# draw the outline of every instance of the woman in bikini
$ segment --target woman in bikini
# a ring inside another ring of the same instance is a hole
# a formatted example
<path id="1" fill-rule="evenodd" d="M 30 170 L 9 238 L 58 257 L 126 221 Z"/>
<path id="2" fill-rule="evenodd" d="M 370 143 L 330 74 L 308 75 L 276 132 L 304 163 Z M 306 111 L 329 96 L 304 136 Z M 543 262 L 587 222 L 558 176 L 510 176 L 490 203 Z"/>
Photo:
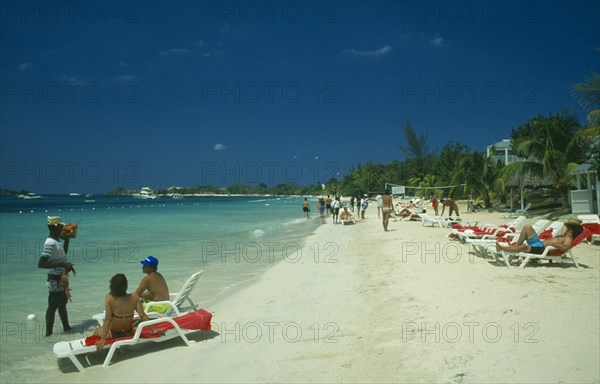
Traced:
<path id="1" fill-rule="evenodd" d="M 389 219 L 393 211 L 394 207 L 392 198 L 390 195 L 388 190 L 385 190 L 383 195 L 382 198 L 382 208 L 383 220 L 382 224 L 383 224 L 384 231 L 388 231 L 388 229 Z"/>
<path id="2" fill-rule="evenodd" d="M 133 327 L 134 311 L 137 311 L 142 321 L 150 320 L 143 310 L 143 308 L 137 292 L 127 293 L 128 283 L 125 274 L 115 274 L 110 281 L 110 293 L 107 294 L 105 300 L 105 319 L 102 327 L 97 327 L 94 332 L 94 335 L 100 336 L 100 340 L 96 344 L 98 350 L 102 349 L 108 338 L 119 338 L 133 335 L 134 330 Z M 154 332 L 153 326 L 149 328 Z"/>

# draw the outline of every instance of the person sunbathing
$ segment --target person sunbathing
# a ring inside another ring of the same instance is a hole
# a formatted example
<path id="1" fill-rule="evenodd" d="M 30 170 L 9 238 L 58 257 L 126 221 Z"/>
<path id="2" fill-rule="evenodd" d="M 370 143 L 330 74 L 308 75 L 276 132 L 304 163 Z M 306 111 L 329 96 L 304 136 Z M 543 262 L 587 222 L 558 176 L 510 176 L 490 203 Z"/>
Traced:
<path id="1" fill-rule="evenodd" d="M 348 210 L 348 208 L 346 207 L 344 207 L 342 212 L 340 213 L 339 218 L 342 221 L 348 220 L 350 221 L 354 221 L 354 218 Z"/>
<path id="2" fill-rule="evenodd" d="M 535 254 L 542 254 L 547 246 L 551 246 L 560 250 L 565 251 L 571 248 L 573 241 L 583 232 L 582 221 L 576 218 L 569 218 L 564 224 L 562 234 L 546 240 L 541 240 L 531 225 L 527 224 L 523 228 L 516 243 L 508 246 L 502 245 L 498 242 L 496 244 L 496 251 L 517 252 L 523 252 Z"/>
<path id="3" fill-rule="evenodd" d="M 108 338 L 119 338 L 133 335 L 134 331 L 133 324 L 135 310 L 139 314 L 142 321 L 150 320 L 143 309 L 142 304 L 137 293 L 127 293 L 128 282 L 124 274 L 119 273 L 113 276 L 110 281 L 110 291 L 105 298 L 105 318 L 102 327 L 97 327 L 94 332 L 94 335 L 99 336 L 100 340 L 96 343 L 97 351 L 101 350 L 104 346 Z M 155 332 L 154 328 L 150 326 L 150 331 Z"/>

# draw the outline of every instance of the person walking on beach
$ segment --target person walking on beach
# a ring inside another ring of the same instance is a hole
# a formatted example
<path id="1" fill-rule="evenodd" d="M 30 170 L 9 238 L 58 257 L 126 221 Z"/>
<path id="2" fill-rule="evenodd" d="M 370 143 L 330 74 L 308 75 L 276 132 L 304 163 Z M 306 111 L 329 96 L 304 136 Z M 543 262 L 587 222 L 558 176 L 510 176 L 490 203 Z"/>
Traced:
<path id="1" fill-rule="evenodd" d="M 334 201 L 332 203 L 331 208 L 333 216 L 333 220 L 334 224 L 338 223 L 339 212 L 340 210 L 341 205 L 340 198 L 339 196 L 336 196 Z"/>
<path id="2" fill-rule="evenodd" d="M 390 195 L 388 190 L 385 190 L 383 196 L 381 196 L 382 206 L 381 211 L 382 209 L 383 219 L 383 225 L 384 231 L 388 231 L 388 227 L 389 219 L 394 209 L 392 197 Z"/>
<path id="3" fill-rule="evenodd" d="M 165 278 L 157 271 L 159 260 L 153 256 L 149 256 L 139 262 L 142 264 L 142 272 L 148 274 L 142 280 L 136 290 L 136 293 L 144 303 L 144 307 L 147 302 L 152 301 L 165 301 L 169 300 L 169 291 Z M 167 304 L 160 305 L 155 305 L 151 307 L 151 311 L 162 313 L 166 312 L 171 307 Z"/>
<path id="4" fill-rule="evenodd" d="M 320 216 L 322 219 L 325 215 L 325 210 L 326 206 L 324 198 L 319 198 L 318 204 L 319 214 L 320 212 Z"/>
<path id="5" fill-rule="evenodd" d="M 382 195 L 380 194 L 378 194 L 375 199 L 376 199 L 377 210 L 378 218 L 382 217 L 381 216 L 381 212 L 383 212 L 383 208 Z M 385 219 L 385 214 L 384 216 L 384 221 Z"/>
<path id="6" fill-rule="evenodd" d="M 332 213 L 333 213 L 331 208 L 332 200 L 330 196 L 331 195 L 327 195 L 326 199 L 325 200 L 327 215 L 328 218 L 331 212 Z"/>
<path id="7" fill-rule="evenodd" d="M 361 203 L 361 209 L 360 213 L 361 215 L 361 219 L 364 219 L 365 212 L 368 207 L 368 200 L 367 196 L 366 196 L 362 198 Z"/>
<path id="8" fill-rule="evenodd" d="M 310 204 L 307 198 L 304 198 L 304 200 L 302 204 L 302 208 L 304 213 L 304 217 L 309 218 L 310 206 Z"/>
<path id="9" fill-rule="evenodd" d="M 65 225 L 58 216 L 49 216 L 47 220 L 47 225 L 50 233 L 44 244 L 44 247 L 38 263 L 38 268 L 48 269 L 47 280 L 47 285 L 49 290 L 48 301 L 48 305 L 45 316 L 46 330 L 45 337 L 52 336 L 56 310 L 58 311 L 63 327 L 64 332 L 68 332 L 73 328 L 69 325 L 67 307 L 68 298 L 67 294 L 68 284 L 67 274 L 72 271 L 75 277 L 76 272 L 73 266 L 68 260 L 66 255 L 68 251 L 70 238 L 65 238 L 63 244 L 60 242 L 62 230 Z"/>
<path id="10" fill-rule="evenodd" d="M 432 206 L 434 210 L 435 214 L 435 216 L 438 216 L 438 207 L 439 203 L 435 194 L 431 194 L 431 200 Z"/>

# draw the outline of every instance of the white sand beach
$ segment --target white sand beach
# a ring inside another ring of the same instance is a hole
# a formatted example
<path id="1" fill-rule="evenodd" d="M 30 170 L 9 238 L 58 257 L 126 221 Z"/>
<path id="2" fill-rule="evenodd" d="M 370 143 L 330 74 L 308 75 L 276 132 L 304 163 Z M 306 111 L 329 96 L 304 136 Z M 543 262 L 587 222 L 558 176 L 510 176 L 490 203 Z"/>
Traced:
<path id="1" fill-rule="evenodd" d="M 520 269 L 469 254 L 469 248 L 447 238 L 450 229 L 423 227 L 420 222 L 390 222 L 390 232 L 384 232 L 373 204 L 367 211 L 365 220 L 349 226 L 332 225 L 330 219 L 311 236 L 302 250 L 288 249 L 288 259 L 273 266 L 254 284 L 208 310 L 214 312 L 212 333 L 192 336 L 198 342 L 189 348 L 179 340 L 121 349 L 106 370 L 101 364 L 106 351 L 90 357 L 93 365 L 82 374 L 77 372 L 68 359 L 61 359 L 55 374 L 49 381 L 65 383 L 186 382 L 229 383 L 234 382 L 321 383 L 325 382 L 384 383 L 444 382 L 509 383 L 597 383 L 600 379 L 599 245 L 581 244 L 574 250 L 582 268 L 578 269 L 570 263 L 554 264 L 540 263 Z M 500 213 L 463 213 L 463 220 L 504 223 Z"/>

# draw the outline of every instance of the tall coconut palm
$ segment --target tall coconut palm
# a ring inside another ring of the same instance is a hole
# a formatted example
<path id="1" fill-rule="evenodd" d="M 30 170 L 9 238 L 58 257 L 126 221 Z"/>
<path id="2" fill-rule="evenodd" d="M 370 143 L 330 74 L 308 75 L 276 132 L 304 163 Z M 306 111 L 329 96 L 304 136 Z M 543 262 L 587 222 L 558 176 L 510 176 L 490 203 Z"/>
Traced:
<path id="1" fill-rule="evenodd" d="M 380 184 L 381 171 L 378 166 L 371 162 L 372 161 L 367 161 L 364 166 L 360 175 L 361 185 L 365 192 L 372 191 Z"/>
<path id="2" fill-rule="evenodd" d="M 597 73 L 593 73 L 585 78 L 585 82 L 572 85 L 571 90 L 573 97 L 577 99 L 582 108 L 588 112 L 587 118 L 588 122 L 587 126 L 581 128 L 577 133 L 576 138 L 589 148 L 586 158 L 595 168 L 600 176 L 600 159 L 598 153 L 600 153 L 600 75 Z"/>
<path id="3" fill-rule="evenodd" d="M 580 126 L 575 117 L 570 114 L 561 113 L 556 115 L 542 116 L 537 116 L 529 120 L 512 132 L 512 145 L 516 155 L 525 159 L 525 161 L 511 164 L 505 167 L 503 173 L 505 177 L 513 176 L 524 177 L 528 175 L 549 179 L 552 185 L 561 194 L 563 207 L 569 207 L 568 193 L 573 181 L 571 170 L 582 160 L 583 154 L 581 146 L 572 144 L 575 134 Z"/>
<path id="4" fill-rule="evenodd" d="M 463 184 L 462 192 L 475 198 L 480 198 L 484 200 L 484 205 L 489 209 L 492 205 L 491 201 L 495 182 L 497 175 L 497 168 L 493 161 L 482 152 L 475 151 L 470 154 L 462 157 L 458 165 L 455 169 L 452 180 L 452 184 Z"/>

